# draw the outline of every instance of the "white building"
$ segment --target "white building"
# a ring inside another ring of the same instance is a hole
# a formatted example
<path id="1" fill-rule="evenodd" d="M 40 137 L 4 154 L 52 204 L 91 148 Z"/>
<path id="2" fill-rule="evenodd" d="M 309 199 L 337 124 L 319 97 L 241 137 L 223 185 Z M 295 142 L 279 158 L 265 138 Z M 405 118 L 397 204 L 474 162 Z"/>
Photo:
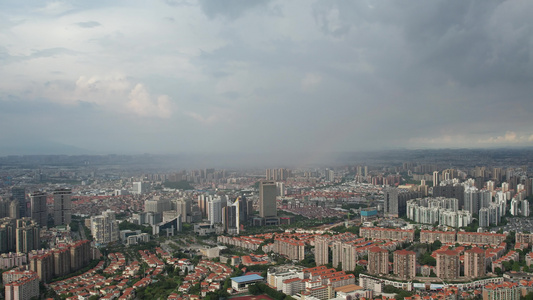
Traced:
<path id="1" fill-rule="evenodd" d="M 489 209 L 487 208 L 481 208 L 479 211 L 479 227 L 488 227 L 490 223 L 490 218 Z"/>
<path id="2" fill-rule="evenodd" d="M 115 218 L 115 212 L 111 210 L 103 211 L 102 215 L 96 216 L 91 217 L 91 232 L 97 244 L 105 244 L 119 240 L 119 229 L 118 222 Z"/>
<path id="3" fill-rule="evenodd" d="M 208 211 L 209 211 L 208 215 L 208 219 L 212 225 L 215 224 L 222 223 L 222 202 L 221 200 L 219 197 L 212 199 L 208 202 Z"/>
<path id="4" fill-rule="evenodd" d="M 132 194 L 134 194 L 141 195 L 146 193 L 149 192 L 150 184 L 147 182 L 133 182 Z"/>
<path id="5" fill-rule="evenodd" d="M 145 205 L 144 210 L 145 212 L 164 213 L 162 212 L 167 211 L 171 210 L 171 203 L 169 199 L 161 199 L 160 197 L 156 196 L 153 199 L 149 200 L 145 200 Z"/>
<path id="6" fill-rule="evenodd" d="M 521 215 L 525 217 L 528 217 L 530 215 L 529 204 L 528 200 L 527 199 L 522 201 L 521 210 Z"/>
<path id="7" fill-rule="evenodd" d="M 516 216 L 519 214 L 519 207 L 520 201 L 518 199 L 514 198 L 511 201 L 510 211 L 511 215 Z"/>
<path id="8" fill-rule="evenodd" d="M 440 225 L 456 227 L 461 227 L 468 226 L 472 221 L 472 215 L 469 211 L 458 210 L 458 199 L 452 198 L 436 197 L 438 198 L 421 198 L 407 201 L 407 217 L 412 220 L 418 223 L 429 224 L 433 224 L 437 223 Z"/>

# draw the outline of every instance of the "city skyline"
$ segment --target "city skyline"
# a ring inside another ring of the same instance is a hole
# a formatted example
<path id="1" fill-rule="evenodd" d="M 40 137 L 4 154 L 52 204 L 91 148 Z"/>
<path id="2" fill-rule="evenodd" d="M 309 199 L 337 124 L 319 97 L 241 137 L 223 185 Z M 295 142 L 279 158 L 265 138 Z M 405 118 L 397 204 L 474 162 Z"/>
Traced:
<path id="1" fill-rule="evenodd" d="M 4 1 L 0 4 L 0 73 L 0 128 L 0 155 L 25 154 L 77 154 L 140 153 L 171 154 L 187 152 L 227 153 L 298 153 L 302 152 L 323 153 L 384 149 L 533 147 L 532 94 L 533 65 L 530 58 L 533 3 L 525 1 L 412 1 L 407 4 L 390 1 L 354 2 L 334 1 L 292 2 L 278 1 L 186 1 L 169 0 L 156 2 L 120 1 L 116 2 Z"/>

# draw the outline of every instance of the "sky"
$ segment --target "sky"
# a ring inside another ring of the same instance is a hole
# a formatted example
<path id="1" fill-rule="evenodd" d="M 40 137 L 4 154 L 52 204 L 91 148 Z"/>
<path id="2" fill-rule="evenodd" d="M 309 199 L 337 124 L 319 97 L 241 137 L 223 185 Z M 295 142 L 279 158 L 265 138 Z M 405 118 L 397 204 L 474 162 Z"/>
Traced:
<path id="1" fill-rule="evenodd" d="M 525 147 L 533 144 L 533 1 L 467 1 L 463 0 L 429 1 L 264 0 L 68 1 L 38 1 L 2 0 L 0 4 L 0 150 L 5 154 L 74 151 L 92 153 L 143 153 L 166 154 L 189 152 L 222 153 L 251 152 L 338 152 L 386 149 Z"/>

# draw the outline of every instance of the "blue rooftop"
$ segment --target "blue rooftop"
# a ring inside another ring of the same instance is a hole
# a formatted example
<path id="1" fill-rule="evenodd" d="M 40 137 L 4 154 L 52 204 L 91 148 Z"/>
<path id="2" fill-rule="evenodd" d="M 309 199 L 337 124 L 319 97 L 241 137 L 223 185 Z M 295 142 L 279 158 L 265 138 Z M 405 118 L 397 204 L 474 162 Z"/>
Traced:
<path id="1" fill-rule="evenodd" d="M 263 277 L 256 274 L 251 274 L 253 275 L 248 275 L 236 277 L 230 279 L 238 283 L 248 282 L 249 281 L 261 280 L 265 279 Z"/>

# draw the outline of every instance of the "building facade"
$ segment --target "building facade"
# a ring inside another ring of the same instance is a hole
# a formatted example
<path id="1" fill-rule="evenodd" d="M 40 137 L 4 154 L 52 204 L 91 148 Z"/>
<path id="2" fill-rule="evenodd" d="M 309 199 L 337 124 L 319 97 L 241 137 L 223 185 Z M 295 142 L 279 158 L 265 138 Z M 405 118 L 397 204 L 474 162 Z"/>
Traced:
<path id="1" fill-rule="evenodd" d="M 412 251 L 402 250 L 398 250 L 393 253 L 393 273 L 400 278 L 405 280 L 413 278 L 416 276 L 416 253 Z"/>
<path id="2" fill-rule="evenodd" d="M 464 260 L 464 273 L 465 277 L 470 277 L 475 278 L 482 277 L 486 275 L 486 268 L 485 251 L 477 247 L 472 248 L 472 249 L 465 251 Z"/>
<path id="3" fill-rule="evenodd" d="M 48 212 L 46 200 L 47 200 L 47 194 L 39 191 L 29 194 L 31 206 L 31 218 L 41 226 L 47 226 L 48 220 Z"/>
<path id="4" fill-rule="evenodd" d="M 368 270 L 369 274 L 375 275 L 382 274 L 389 274 L 389 264 L 388 251 L 379 247 L 374 247 L 368 250 Z"/>
<path id="5" fill-rule="evenodd" d="M 459 252 L 452 250 L 442 251 L 437 253 L 436 265 L 437 276 L 442 279 L 455 279 L 459 278 L 460 272 L 460 263 Z"/>
<path id="6" fill-rule="evenodd" d="M 72 193 L 70 189 L 60 189 L 53 192 L 54 202 L 54 226 L 63 225 L 69 225 L 71 222 L 71 195 Z"/>
<path id="7" fill-rule="evenodd" d="M 102 212 L 102 215 L 96 216 L 91 217 L 91 232 L 97 244 L 105 244 L 117 241 L 119 240 L 119 230 L 118 221 L 116 221 L 114 211 L 109 210 Z"/>
<path id="8" fill-rule="evenodd" d="M 276 199 L 277 191 L 275 181 L 267 180 L 262 180 L 259 185 L 259 214 L 261 218 L 277 217 Z"/>

